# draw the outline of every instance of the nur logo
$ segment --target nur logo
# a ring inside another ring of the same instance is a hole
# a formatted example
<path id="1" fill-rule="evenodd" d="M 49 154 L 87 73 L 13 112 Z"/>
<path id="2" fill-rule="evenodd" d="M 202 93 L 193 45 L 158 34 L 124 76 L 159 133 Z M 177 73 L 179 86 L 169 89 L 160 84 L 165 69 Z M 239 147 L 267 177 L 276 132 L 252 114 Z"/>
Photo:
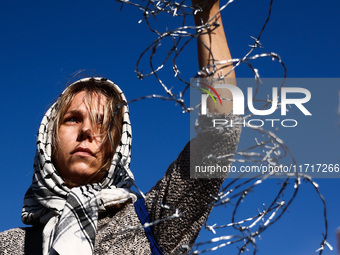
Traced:
<path id="1" fill-rule="evenodd" d="M 215 98 L 210 91 L 204 88 L 200 87 L 199 89 L 206 93 L 202 93 L 201 98 L 202 101 L 200 102 L 205 102 L 201 104 L 201 114 L 204 115 L 205 115 L 207 110 L 206 109 L 206 104 L 208 96 L 209 95 L 212 99 L 215 105 L 217 105 L 216 99 Z M 211 86 L 207 84 L 201 84 L 211 90 L 216 96 L 219 101 L 222 107 L 222 101 L 219 95 L 215 89 Z"/>
<path id="2" fill-rule="evenodd" d="M 271 108 L 262 110 L 255 109 L 253 101 L 253 88 L 248 86 L 247 91 L 247 101 L 248 107 L 251 113 L 255 115 L 259 115 L 263 116 L 272 114 L 278 109 L 278 105 L 280 105 L 281 111 L 281 115 L 285 116 L 287 112 L 287 105 L 293 104 L 305 115 L 313 115 L 302 105 L 311 99 L 311 95 L 310 91 L 304 88 L 296 87 L 285 87 L 281 88 L 281 103 L 278 102 L 279 95 L 277 86 L 272 88 L 272 93 Z M 245 100 L 244 95 L 241 89 L 234 85 L 226 84 L 216 84 L 214 87 L 219 88 L 227 89 L 231 92 L 232 96 L 233 108 L 233 114 L 238 115 L 244 115 L 244 106 Z M 201 95 L 201 115 L 207 115 L 207 100 L 209 96 L 213 99 L 216 106 L 217 103 L 215 97 L 211 92 L 204 88 L 200 87 L 200 90 L 205 91 Z M 211 86 L 206 84 L 202 85 L 211 90 L 216 96 L 222 106 L 222 101 L 216 90 Z M 302 98 L 288 98 L 289 93 L 299 94 L 303 94 L 305 96 Z"/>

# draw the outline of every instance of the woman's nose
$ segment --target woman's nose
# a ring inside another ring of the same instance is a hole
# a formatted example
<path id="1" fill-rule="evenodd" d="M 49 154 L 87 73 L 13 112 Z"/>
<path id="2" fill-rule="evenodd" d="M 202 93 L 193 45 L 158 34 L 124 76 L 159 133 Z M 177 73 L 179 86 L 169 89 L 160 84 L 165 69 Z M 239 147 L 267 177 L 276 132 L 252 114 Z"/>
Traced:
<path id="1" fill-rule="evenodd" d="M 89 139 L 90 142 L 92 142 L 93 136 L 93 128 L 90 122 L 88 121 L 84 121 L 82 125 L 79 132 L 79 139 L 82 140 Z"/>

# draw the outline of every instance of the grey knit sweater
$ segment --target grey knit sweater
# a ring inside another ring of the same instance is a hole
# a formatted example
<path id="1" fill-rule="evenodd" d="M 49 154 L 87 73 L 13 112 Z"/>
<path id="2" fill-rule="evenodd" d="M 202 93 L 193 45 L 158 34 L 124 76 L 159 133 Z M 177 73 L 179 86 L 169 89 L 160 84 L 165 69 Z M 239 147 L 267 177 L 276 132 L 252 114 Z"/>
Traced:
<path id="1" fill-rule="evenodd" d="M 190 178 L 190 165 L 202 165 L 206 163 L 204 158 L 209 155 L 218 156 L 223 150 L 223 154 L 233 154 L 237 147 L 241 128 L 235 128 L 204 129 L 186 145 L 178 157 L 169 167 L 164 176 L 146 195 L 146 207 L 149 213 L 151 221 L 168 217 L 174 213 L 170 210 L 163 208 L 158 204 L 165 204 L 177 209 L 182 213 L 182 217 L 162 222 L 153 226 L 153 234 L 159 246 L 165 254 L 184 254 L 188 252 L 194 243 L 202 226 L 206 220 L 212 208 L 213 198 L 217 194 L 224 179 L 220 178 L 208 179 L 198 179 Z M 118 212 L 105 215 L 101 215 L 98 223 L 94 254 L 134 254 L 138 255 L 151 253 L 149 242 L 143 229 L 131 230 L 131 228 L 141 224 L 132 204 L 128 204 Z M 30 227 L 11 229 L 0 234 L 0 254 L 21 255 L 38 255 L 42 254 L 42 235 L 43 225 Z M 218 164 L 230 165 L 229 158 L 225 158 Z M 211 126 L 211 119 L 207 117 L 204 121 Z"/>

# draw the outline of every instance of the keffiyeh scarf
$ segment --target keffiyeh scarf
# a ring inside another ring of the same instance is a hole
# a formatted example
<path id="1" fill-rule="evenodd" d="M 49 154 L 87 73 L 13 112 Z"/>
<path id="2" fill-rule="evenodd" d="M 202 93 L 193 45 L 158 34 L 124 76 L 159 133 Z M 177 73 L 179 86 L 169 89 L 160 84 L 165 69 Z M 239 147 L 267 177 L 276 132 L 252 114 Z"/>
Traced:
<path id="1" fill-rule="evenodd" d="M 107 175 L 101 183 L 95 184 L 88 184 L 80 187 L 68 188 L 52 163 L 51 155 L 52 151 L 50 121 L 52 120 L 55 113 L 54 105 L 46 112 L 40 125 L 37 137 L 37 149 L 34 161 L 34 173 L 32 183 L 25 195 L 22 213 L 22 221 L 26 224 L 30 225 L 41 224 L 45 225 L 43 232 L 43 254 L 58 254 L 62 255 L 67 254 L 74 254 L 91 255 L 93 251 L 98 218 L 98 211 L 104 211 L 106 208 L 115 204 L 121 204 L 131 200 L 136 201 L 137 197 L 130 189 L 134 182 L 133 176 L 129 168 L 131 156 L 131 128 L 128 109 L 125 96 L 117 85 L 110 81 L 103 78 L 85 78 L 76 82 L 85 82 L 92 79 L 96 82 L 101 82 L 109 84 L 115 87 L 119 92 L 125 104 L 123 107 L 123 127 L 121 140 L 113 157 L 111 165 Z"/>

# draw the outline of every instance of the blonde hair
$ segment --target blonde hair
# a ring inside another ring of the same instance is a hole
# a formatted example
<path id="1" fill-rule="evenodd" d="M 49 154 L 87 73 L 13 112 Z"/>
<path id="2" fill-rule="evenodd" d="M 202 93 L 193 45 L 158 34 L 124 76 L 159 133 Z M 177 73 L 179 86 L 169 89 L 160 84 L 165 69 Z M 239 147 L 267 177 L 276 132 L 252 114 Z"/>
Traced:
<path id="1" fill-rule="evenodd" d="M 51 123 L 52 125 L 52 159 L 55 160 L 59 134 L 59 129 L 63 119 L 76 94 L 84 91 L 85 93 L 84 101 L 88 105 L 93 127 L 94 129 L 98 128 L 96 124 L 99 120 L 99 116 L 94 113 L 94 101 L 100 106 L 100 97 L 95 97 L 102 94 L 106 99 L 104 105 L 104 114 L 100 131 L 102 144 L 110 142 L 112 149 L 108 155 L 106 155 L 103 166 L 87 180 L 87 183 L 91 183 L 100 181 L 103 178 L 110 167 L 113 155 L 121 139 L 122 131 L 123 108 L 124 102 L 116 88 L 112 84 L 108 83 L 106 79 L 102 78 L 101 80 L 91 78 L 87 80 L 75 82 L 66 89 L 63 94 L 60 95 L 55 104 L 55 113 L 54 118 Z M 64 180 L 68 186 L 76 186 L 67 180 Z"/>

